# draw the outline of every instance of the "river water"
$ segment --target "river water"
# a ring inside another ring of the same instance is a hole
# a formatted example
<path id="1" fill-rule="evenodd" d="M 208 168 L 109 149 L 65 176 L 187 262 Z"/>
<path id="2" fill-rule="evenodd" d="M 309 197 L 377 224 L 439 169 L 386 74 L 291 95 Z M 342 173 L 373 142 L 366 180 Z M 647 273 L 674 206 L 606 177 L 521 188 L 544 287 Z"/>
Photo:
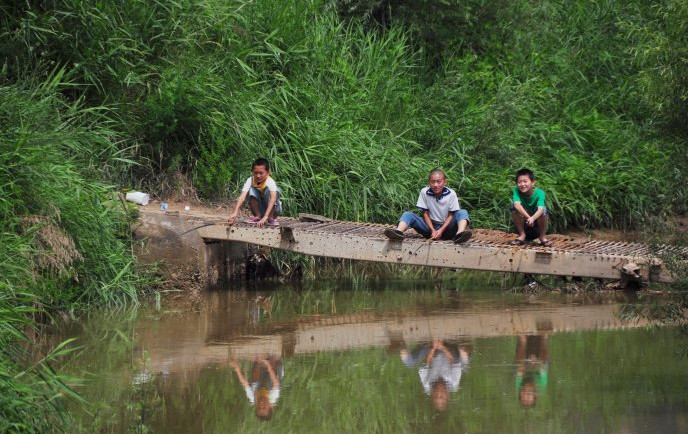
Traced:
<path id="1" fill-rule="evenodd" d="M 88 401 L 87 409 L 74 409 L 83 432 L 238 433 L 268 432 L 275 433 L 669 433 L 688 432 L 688 360 L 679 356 L 688 344 L 675 328 L 648 328 L 642 323 L 620 321 L 616 314 L 627 295 L 523 295 L 487 287 L 439 286 L 426 282 L 387 282 L 379 284 L 323 282 L 302 288 L 276 284 L 259 292 L 253 288 L 207 292 L 194 298 L 166 299 L 145 308 L 94 315 L 61 327 L 57 339 L 76 338 L 82 350 L 60 369 L 84 381 L 74 386 Z"/>

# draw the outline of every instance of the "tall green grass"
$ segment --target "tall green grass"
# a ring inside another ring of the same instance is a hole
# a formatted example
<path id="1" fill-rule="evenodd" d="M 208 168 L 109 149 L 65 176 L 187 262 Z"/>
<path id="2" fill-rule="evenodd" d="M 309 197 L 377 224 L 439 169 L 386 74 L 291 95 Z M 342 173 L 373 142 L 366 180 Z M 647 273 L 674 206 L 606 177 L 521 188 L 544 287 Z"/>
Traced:
<path id="1" fill-rule="evenodd" d="M 63 408 L 63 397 L 75 397 L 45 360 L 29 367 L 23 330 L 56 310 L 71 311 L 98 304 L 122 305 L 137 302 L 139 288 L 142 283 L 129 247 L 129 225 L 121 203 L 110 186 L 102 182 L 107 173 L 119 172 L 126 162 L 124 150 L 118 148 L 116 135 L 108 126 L 109 121 L 101 109 L 84 107 L 81 101 L 70 102 L 59 94 L 65 80 L 59 69 L 48 80 L 38 84 L 27 82 L 0 86 L 0 195 L 0 245 L 0 340 L 4 349 L 0 360 L 0 387 L 2 391 L 2 431 L 19 432 L 41 432 L 52 429 L 65 429 L 69 419 Z M 52 357 L 64 355 L 66 347 L 57 347 Z"/>
<path id="2" fill-rule="evenodd" d="M 219 201 L 235 195 L 256 156 L 270 157 L 289 213 L 313 212 L 344 219 L 392 222 L 413 203 L 431 168 L 443 166 L 478 226 L 508 228 L 509 189 L 514 170 L 529 165 L 549 195 L 554 231 L 573 226 L 636 226 L 650 216 L 685 210 L 685 138 L 675 126 L 685 83 L 668 78 L 680 72 L 671 36 L 683 38 L 683 27 L 669 12 L 683 13 L 685 0 L 676 0 L 654 7 L 643 2 L 511 2 L 493 5 L 483 1 L 399 3 L 384 10 L 365 0 L 330 2 L 314 0 L 285 4 L 272 0 L 229 3 L 211 0 L 169 4 L 128 0 L 98 4 L 56 0 L 39 9 L 31 3 L 11 11 L 6 22 L 13 40 L 23 42 L 11 52 L 44 72 L 51 61 L 65 66 L 78 85 L 67 94 L 85 95 L 89 104 L 107 105 L 117 112 L 115 125 L 142 164 L 130 173 L 132 183 L 163 193 L 166 178 L 179 171 L 189 175 L 201 196 Z M 674 94 L 672 106 L 657 95 Z M 660 64 L 668 74 L 652 75 Z M 16 62 L 9 62 L 8 71 L 17 69 Z"/>

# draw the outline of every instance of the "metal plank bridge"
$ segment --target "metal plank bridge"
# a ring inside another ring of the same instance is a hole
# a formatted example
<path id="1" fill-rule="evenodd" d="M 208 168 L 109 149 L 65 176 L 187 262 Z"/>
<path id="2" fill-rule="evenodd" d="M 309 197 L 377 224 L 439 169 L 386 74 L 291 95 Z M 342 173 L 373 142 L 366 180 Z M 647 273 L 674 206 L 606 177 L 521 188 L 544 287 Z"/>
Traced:
<path id="1" fill-rule="evenodd" d="M 675 278 L 659 258 L 666 254 L 672 254 L 688 264 L 688 248 L 668 245 L 651 246 L 637 243 L 603 241 L 556 235 L 550 235 L 551 248 L 532 245 L 514 246 L 508 244 L 516 235 L 493 230 L 474 229 L 472 238 L 466 243 L 457 245 L 450 241 L 428 241 L 410 230 L 403 241 L 388 240 L 383 233 L 387 225 L 332 220 L 318 216 L 302 215 L 299 219 L 280 217 L 280 225 L 261 228 L 243 221 L 230 225 L 218 219 L 197 228 L 198 235 L 207 240 L 221 240 L 242 242 L 310 255 L 345 259 L 458 269 L 466 269 L 611 279 L 627 279 L 658 282 L 671 282 Z"/>

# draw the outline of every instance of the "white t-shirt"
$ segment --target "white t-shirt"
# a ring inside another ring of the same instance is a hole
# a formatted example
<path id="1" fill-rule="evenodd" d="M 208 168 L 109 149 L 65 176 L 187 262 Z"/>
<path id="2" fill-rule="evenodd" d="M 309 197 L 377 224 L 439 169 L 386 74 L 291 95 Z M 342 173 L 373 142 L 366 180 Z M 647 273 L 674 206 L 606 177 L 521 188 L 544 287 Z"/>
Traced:
<path id="1" fill-rule="evenodd" d="M 255 404 L 255 393 L 258 388 L 258 383 L 254 383 L 249 386 L 244 388 L 247 397 L 251 403 L 251 404 Z M 280 389 L 276 388 L 269 389 L 268 400 L 271 405 L 275 405 L 279 399 L 280 393 Z"/>
<path id="2" fill-rule="evenodd" d="M 442 378 L 447 385 L 450 392 L 455 392 L 458 390 L 463 368 L 462 362 L 456 360 L 452 364 L 443 352 L 438 352 L 434 357 L 430 365 L 419 368 L 419 374 L 422 385 L 426 394 L 431 394 L 432 384 Z"/>
<path id="3" fill-rule="evenodd" d="M 420 192 L 416 206 L 420 209 L 429 211 L 430 217 L 432 221 L 440 223 L 444 222 L 449 212 L 456 212 L 460 209 L 458 197 L 455 191 L 447 187 L 446 186 L 440 194 L 436 196 L 429 186 L 422 189 Z"/>
<path id="4" fill-rule="evenodd" d="M 277 186 L 274 180 L 270 177 L 266 180 L 266 187 L 269 192 L 278 191 Z M 249 191 L 253 183 L 253 178 L 249 177 L 242 188 L 242 192 L 246 192 Z"/>

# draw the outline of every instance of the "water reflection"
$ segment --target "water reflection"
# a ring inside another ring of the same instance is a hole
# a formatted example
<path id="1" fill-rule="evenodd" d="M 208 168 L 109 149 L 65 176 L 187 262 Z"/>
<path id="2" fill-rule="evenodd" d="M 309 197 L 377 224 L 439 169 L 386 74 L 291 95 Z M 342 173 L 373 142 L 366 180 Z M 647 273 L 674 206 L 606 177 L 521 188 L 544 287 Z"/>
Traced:
<path id="1" fill-rule="evenodd" d="M 282 361 L 280 357 L 274 355 L 266 356 L 259 355 L 253 360 L 250 375 L 250 382 L 243 373 L 240 363 L 237 359 L 232 358 L 229 363 L 243 388 L 249 401 L 255 408 L 255 414 L 257 418 L 264 420 L 268 420 L 272 417 L 273 409 L 279 399 L 282 382 L 284 375 L 284 369 Z"/>
<path id="2" fill-rule="evenodd" d="M 83 377 L 93 373 L 87 388 L 79 390 L 98 407 L 80 416 L 84 432 L 322 432 L 324 423 L 330 432 L 618 432 L 631 424 L 647 424 L 658 411 L 675 419 L 672 426 L 688 427 L 688 399 L 682 387 L 688 379 L 684 361 L 673 359 L 666 349 L 676 344 L 670 331 L 647 332 L 643 323 L 624 322 L 615 315 L 618 306 L 607 299 L 560 297 L 529 298 L 499 293 L 462 294 L 398 289 L 392 291 L 231 293 L 223 292 L 205 294 L 204 302 L 192 309 L 177 305 L 165 311 L 145 310 L 125 320 L 95 318 L 73 326 L 60 338 L 77 337 L 85 351 L 66 368 L 72 376 Z M 556 382 L 550 376 L 550 358 L 556 362 Z"/>
<path id="3" fill-rule="evenodd" d="M 544 320 L 543 324 L 549 324 L 549 326 L 542 326 L 538 324 L 539 333 L 535 334 L 521 334 L 517 337 L 516 356 L 516 390 L 519 401 L 523 407 L 532 407 L 536 403 L 538 396 L 545 392 L 547 388 L 549 369 L 548 332 L 551 328 L 551 324 Z"/>
<path id="4" fill-rule="evenodd" d="M 407 348 L 400 349 L 400 357 L 405 366 L 412 368 L 419 366 L 417 369 L 424 392 L 429 395 L 435 408 L 440 411 L 445 411 L 448 406 L 450 394 L 458 391 L 462 375 L 468 368 L 469 364 L 470 343 L 452 341 L 445 341 L 438 339 L 434 339 L 430 342 L 417 345 L 410 352 Z"/>

